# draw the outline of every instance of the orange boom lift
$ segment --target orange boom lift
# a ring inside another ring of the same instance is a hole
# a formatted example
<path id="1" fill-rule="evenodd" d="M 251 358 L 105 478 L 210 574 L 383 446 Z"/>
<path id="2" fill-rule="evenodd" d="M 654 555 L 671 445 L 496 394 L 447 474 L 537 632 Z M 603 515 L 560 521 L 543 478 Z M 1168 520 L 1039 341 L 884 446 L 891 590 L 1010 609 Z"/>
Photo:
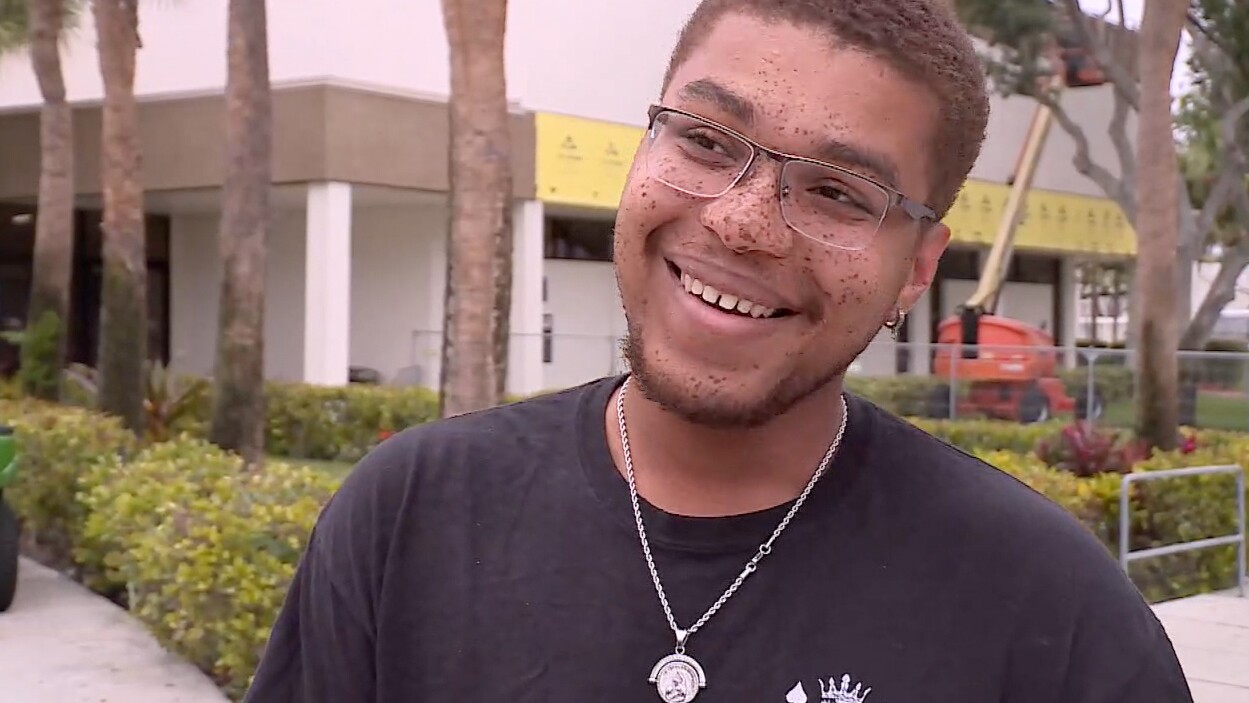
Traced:
<path id="1" fill-rule="evenodd" d="M 936 389 L 930 399 L 929 415 L 948 418 L 955 408 L 960 416 L 980 415 L 1026 423 L 1042 421 L 1055 415 L 1076 412 L 1086 415 L 1086 409 L 1068 394 L 1062 381 L 1057 377 L 1059 354 L 1052 336 L 1044 330 L 1020 321 L 994 314 L 1005 281 L 1024 205 L 1054 117 L 1046 106 L 1038 102 L 1014 174 L 1012 187 L 999 228 L 982 270 L 976 291 L 960 308 L 958 314 L 940 322 L 937 329 L 938 348 L 934 360 L 934 374 L 968 390 L 963 394 L 954 394 L 948 385 Z M 1089 55 L 1074 42 L 1060 42 L 1055 52 L 1059 69 L 1049 77 L 1056 88 L 1104 85 L 1106 77 Z"/>

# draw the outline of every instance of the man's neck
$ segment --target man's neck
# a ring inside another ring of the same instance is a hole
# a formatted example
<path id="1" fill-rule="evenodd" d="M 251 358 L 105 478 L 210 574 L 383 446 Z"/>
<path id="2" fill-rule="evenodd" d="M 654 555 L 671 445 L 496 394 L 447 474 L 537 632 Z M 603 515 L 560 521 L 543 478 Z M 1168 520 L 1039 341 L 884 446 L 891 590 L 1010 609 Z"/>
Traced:
<path id="1" fill-rule="evenodd" d="M 836 434 L 843 413 L 839 399 L 842 386 L 839 380 L 809 397 L 762 427 L 734 429 L 713 428 L 691 422 L 650 401 L 631 383 L 625 402 L 625 414 L 636 484 L 639 494 L 654 506 L 674 514 L 697 517 L 710 517 L 742 514 L 771 508 L 796 498 L 809 481 Z M 616 396 L 612 397 L 605 416 L 609 446 L 617 469 L 624 473 L 625 465 L 616 412 Z"/>

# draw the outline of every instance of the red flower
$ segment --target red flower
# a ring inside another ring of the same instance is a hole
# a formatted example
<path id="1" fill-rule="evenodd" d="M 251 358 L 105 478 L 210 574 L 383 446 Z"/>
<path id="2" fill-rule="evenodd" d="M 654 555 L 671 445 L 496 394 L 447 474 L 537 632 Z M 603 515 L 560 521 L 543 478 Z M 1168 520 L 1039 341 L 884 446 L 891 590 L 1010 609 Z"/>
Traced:
<path id="1" fill-rule="evenodd" d="M 378 431 L 378 441 L 384 441 L 394 435 L 394 431 L 387 429 L 383 429 Z"/>

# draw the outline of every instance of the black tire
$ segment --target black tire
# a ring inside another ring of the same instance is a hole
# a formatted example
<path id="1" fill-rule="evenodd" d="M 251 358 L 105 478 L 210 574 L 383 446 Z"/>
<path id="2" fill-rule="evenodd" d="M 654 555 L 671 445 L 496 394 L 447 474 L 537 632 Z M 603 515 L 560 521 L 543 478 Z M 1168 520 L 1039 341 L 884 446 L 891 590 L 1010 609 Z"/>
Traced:
<path id="1" fill-rule="evenodd" d="M 18 571 L 19 543 L 19 527 L 17 517 L 6 503 L 0 498 L 0 612 L 7 611 L 13 602 L 16 590 Z"/>
<path id="2" fill-rule="evenodd" d="M 1026 390 L 1019 404 L 1019 423 L 1030 424 L 1047 420 L 1050 415 L 1050 409 L 1048 399 L 1038 386 L 1033 385 Z"/>

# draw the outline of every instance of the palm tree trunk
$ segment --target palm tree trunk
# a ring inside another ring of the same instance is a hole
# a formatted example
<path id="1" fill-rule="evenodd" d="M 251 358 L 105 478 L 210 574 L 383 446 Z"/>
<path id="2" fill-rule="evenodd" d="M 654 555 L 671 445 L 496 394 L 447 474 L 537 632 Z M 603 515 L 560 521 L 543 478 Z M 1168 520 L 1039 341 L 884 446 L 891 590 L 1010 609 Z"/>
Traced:
<path id="1" fill-rule="evenodd" d="M 23 346 L 22 379 L 24 390 L 29 395 L 51 401 L 59 400 L 61 371 L 65 363 L 74 241 L 73 225 L 74 183 L 72 112 L 67 100 L 60 58 L 60 41 L 65 15 L 64 0 L 27 0 L 32 65 L 43 99 L 41 118 L 41 163 L 33 263 L 33 277 L 27 317 L 27 335 Z"/>
<path id="2" fill-rule="evenodd" d="M 1138 129 L 1138 220 L 1140 245 L 1138 259 L 1139 303 L 1132 317 L 1140 319 L 1139 373 L 1136 430 L 1139 437 L 1155 448 L 1174 449 L 1178 441 L 1178 360 L 1179 322 L 1175 291 L 1179 279 L 1175 254 L 1180 223 L 1179 200 L 1175 184 L 1178 177 L 1178 166 L 1173 134 L 1170 85 L 1181 33 L 1186 22 L 1187 4 L 1173 0 L 1146 0 L 1140 35 L 1141 108 Z"/>
<path id="3" fill-rule="evenodd" d="M 223 448 L 241 453 L 251 465 L 263 457 L 265 416 L 263 360 L 264 340 L 263 335 L 267 242 L 270 229 L 271 139 L 271 101 L 265 0 L 230 0 L 228 32 L 228 76 L 226 90 L 226 119 L 227 163 L 219 244 L 223 267 L 216 359 L 214 405 L 209 439 Z"/>
<path id="4" fill-rule="evenodd" d="M 143 195 L 137 109 L 134 91 L 135 63 L 138 44 L 138 0 L 92 0 L 98 38 L 98 52 L 104 91 L 102 148 L 103 230 L 103 270 L 99 357 L 100 382 L 99 399 L 100 410 L 120 416 L 131 430 L 144 431 L 144 367 L 147 360 L 148 319 L 146 299 L 146 266 Z"/>
<path id="5" fill-rule="evenodd" d="M 451 210 L 441 383 L 441 412 L 445 418 L 499 403 L 505 383 L 512 258 L 511 233 L 511 147 L 504 67 L 504 42 L 507 8 L 506 0 L 443 0 L 444 21 L 450 48 L 451 86 L 451 139 L 450 160 Z"/>

